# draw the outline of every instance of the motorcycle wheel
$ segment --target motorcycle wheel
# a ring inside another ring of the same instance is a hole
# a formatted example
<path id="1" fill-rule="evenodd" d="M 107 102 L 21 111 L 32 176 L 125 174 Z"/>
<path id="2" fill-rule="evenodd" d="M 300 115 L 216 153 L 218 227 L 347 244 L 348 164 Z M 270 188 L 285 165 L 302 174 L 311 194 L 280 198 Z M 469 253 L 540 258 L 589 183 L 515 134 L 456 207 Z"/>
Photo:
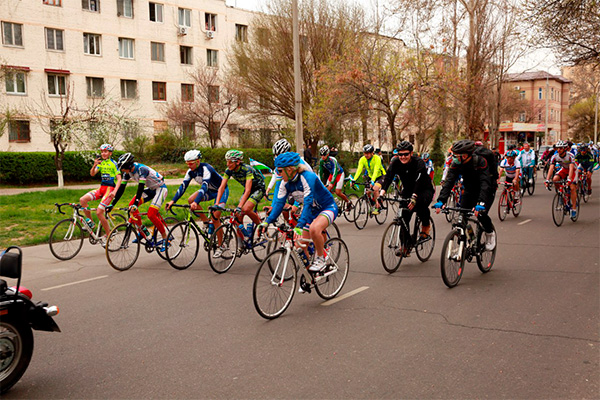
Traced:
<path id="1" fill-rule="evenodd" d="M 25 323 L 10 317 L 4 318 L 0 322 L 0 393 L 4 394 L 14 385 L 18 382 L 26 370 L 30 362 L 33 351 L 33 336 L 31 328 Z"/>

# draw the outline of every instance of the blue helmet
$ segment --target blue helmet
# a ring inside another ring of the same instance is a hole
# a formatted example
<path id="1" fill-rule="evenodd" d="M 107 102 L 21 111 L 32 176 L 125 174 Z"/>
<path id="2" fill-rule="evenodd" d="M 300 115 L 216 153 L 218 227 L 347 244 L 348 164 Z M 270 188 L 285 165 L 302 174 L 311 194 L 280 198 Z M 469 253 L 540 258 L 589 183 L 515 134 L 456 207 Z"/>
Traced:
<path id="1" fill-rule="evenodd" d="M 517 152 L 515 150 L 511 150 L 506 153 L 506 157 L 515 157 L 517 156 Z"/>
<path id="2" fill-rule="evenodd" d="M 279 155 L 275 160 L 275 168 L 283 168 L 291 166 L 296 166 L 300 164 L 301 159 L 299 154 L 294 152 L 286 152 Z"/>

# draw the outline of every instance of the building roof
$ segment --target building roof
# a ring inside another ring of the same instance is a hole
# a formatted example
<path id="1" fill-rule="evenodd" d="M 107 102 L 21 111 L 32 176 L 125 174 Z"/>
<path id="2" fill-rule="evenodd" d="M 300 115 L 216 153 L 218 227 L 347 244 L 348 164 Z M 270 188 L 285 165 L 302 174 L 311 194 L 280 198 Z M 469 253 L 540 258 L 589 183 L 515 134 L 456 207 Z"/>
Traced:
<path id="1" fill-rule="evenodd" d="M 507 74 L 504 80 L 508 82 L 523 81 L 542 80 L 549 79 L 558 81 L 562 83 L 571 83 L 572 81 L 566 78 L 561 75 L 552 75 L 545 71 L 530 71 L 532 72 L 527 72 Z"/>

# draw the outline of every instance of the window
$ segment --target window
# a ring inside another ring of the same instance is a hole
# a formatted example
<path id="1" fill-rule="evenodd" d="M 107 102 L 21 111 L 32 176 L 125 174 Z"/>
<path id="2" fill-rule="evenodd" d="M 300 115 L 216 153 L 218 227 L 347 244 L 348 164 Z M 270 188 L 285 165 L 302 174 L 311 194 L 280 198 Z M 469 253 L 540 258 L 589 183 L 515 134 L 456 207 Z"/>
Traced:
<path id="1" fill-rule="evenodd" d="M 50 28 L 45 28 L 46 34 L 46 49 L 51 50 L 64 51 L 64 46 L 63 39 L 64 31 L 62 30 Z"/>
<path id="2" fill-rule="evenodd" d="M 248 34 L 248 27 L 247 25 L 235 24 L 235 37 L 236 41 L 242 42 L 246 43 L 248 40 L 247 36 Z"/>
<path id="3" fill-rule="evenodd" d="M 543 89 L 540 87 L 538 90 L 538 100 L 542 100 L 543 98 Z"/>
<path id="4" fill-rule="evenodd" d="M 182 135 L 184 138 L 193 139 L 195 138 L 195 123 L 193 122 L 183 122 L 180 127 Z"/>
<path id="5" fill-rule="evenodd" d="M 205 30 L 208 31 L 216 31 L 216 28 L 217 14 L 205 13 Z"/>
<path id="6" fill-rule="evenodd" d="M 84 49 L 84 54 L 93 55 L 101 55 L 101 35 L 94 34 L 88 33 L 83 33 Z"/>
<path id="7" fill-rule="evenodd" d="M 30 125 L 29 121 L 23 120 L 16 120 L 9 123 L 9 142 L 16 142 L 21 143 L 26 142 L 30 142 Z"/>
<path id="8" fill-rule="evenodd" d="M 157 22 L 163 22 L 163 5 L 161 4 L 149 2 L 149 17 L 150 21 Z"/>
<path id="9" fill-rule="evenodd" d="M 214 67 L 218 67 L 218 51 L 216 50 L 211 49 L 207 49 L 207 66 Z"/>
<path id="10" fill-rule="evenodd" d="M 520 91 L 520 94 L 519 95 L 521 100 L 524 100 L 526 97 L 526 92 L 524 91 Z"/>
<path id="11" fill-rule="evenodd" d="M 3 44 L 13 46 L 23 46 L 22 29 L 22 24 L 11 23 L 2 21 L 2 36 Z"/>
<path id="12" fill-rule="evenodd" d="M 158 101 L 166 101 L 166 82 L 152 82 L 153 94 L 152 92 L 153 98 L 153 100 Z"/>
<path id="13" fill-rule="evenodd" d="M 99 98 L 104 96 L 104 78 L 86 77 L 87 91 L 87 96 L 94 98 Z"/>
<path id="14" fill-rule="evenodd" d="M 208 85 L 208 99 L 210 103 L 218 103 L 219 101 L 219 86 L 212 85 Z"/>
<path id="15" fill-rule="evenodd" d="M 124 38 L 120 38 L 118 39 L 119 45 L 119 57 L 122 58 L 129 59 L 133 59 L 134 57 L 134 40 L 132 39 Z"/>
<path id="16" fill-rule="evenodd" d="M 52 96 L 62 96 L 66 95 L 66 75 L 47 74 L 48 88 L 48 94 Z"/>
<path id="17" fill-rule="evenodd" d="M 62 6 L 62 0 L 42 0 L 43 4 L 47 5 L 56 6 Z"/>
<path id="18" fill-rule="evenodd" d="M 179 8 L 178 11 L 178 18 L 179 26 L 191 27 L 191 10 L 189 9 Z"/>
<path id="19" fill-rule="evenodd" d="M 551 88 L 551 100 L 554 100 L 555 98 L 555 93 L 554 88 Z"/>
<path id="20" fill-rule="evenodd" d="M 151 42 L 151 60 L 154 61 L 159 61 L 164 62 L 165 60 L 165 54 L 164 43 Z"/>
<path id="21" fill-rule="evenodd" d="M 192 47 L 186 46 L 180 46 L 180 60 L 181 64 L 186 64 L 191 65 L 192 63 Z"/>
<path id="22" fill-rule="evenodd" d="M 137 98 L 137 81 L 135 80 L 129 80 L 121 79 L 120 84 L 121 82 L 121 98 L 124 99 L 133 99 Z"/>
<path id="23" fill-rule="evenodd" d="M 133 18 L 133 0 L 117 0 L 117 15 L 120 16 L 129 18 Z"/>
<path id="24" fill-rule="evenodd" d="M 519 115 L 519 122 L 525 122 L 526 120 L 526 114 L 525 112 L 521 112 Z"/>
<path id="25" fill-rule="evenodd" d="M 99 4 L 100 0 L 82 0 L 82 9 L 88 11 L 95 12 L 99 12 Z"/>
<path id="26" fill-rule="evenodd" d="M 21 71 L 13 71 L 7 70 L 5 76 L 5 81 L 6 93 L 9 94 L 26 95 L 26 83 L 25 72 Z"/>
<path id="27" fill-rule="evenodd" d="M 181 101 L 184 102 L 193 102 L 194 100 L 194 85 L 192 84 L 181 84 Z"/>
<path id="28" fill-rule="evenodd" d="M 538 121 L 542 121 L 542 112 L 540 109 L 538 112 Z"/>

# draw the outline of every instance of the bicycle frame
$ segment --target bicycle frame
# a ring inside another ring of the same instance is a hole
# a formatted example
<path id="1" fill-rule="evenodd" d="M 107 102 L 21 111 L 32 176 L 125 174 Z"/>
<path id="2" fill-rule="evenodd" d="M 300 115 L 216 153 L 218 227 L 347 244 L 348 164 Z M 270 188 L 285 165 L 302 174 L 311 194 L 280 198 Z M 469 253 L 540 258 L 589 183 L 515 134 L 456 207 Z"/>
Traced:
<path id="1" fill-rule="evenodd" d="M 100 222 L 96 225 L 95 231 L 90 228 L 85 220 L 84 216 L 80 214 L 81 210 L 93 211 L 97 210 L 96 208 L 84 207 L 76 203 L 63 203 L 61 204 L 55 203 L 55 205 L 58 209 L 59 213 L 67 215 L 62 211 L 61 207 L 66 205 L 73 208 L 73 215 L 72 213 L 73 222 L 64 237 L 65 240 L 71 240 L 72 236 L 75 231 L 75 227 L 78 221 L 84 231 L 88 232 L 90 235 L 90 241 L 94 244 L 101 239 L 100 234 L 100 230 L 102 226 Z M 109 223 L 115 218 L 109 213 L 111 212 L 106 212 L 106 216 Z"/>
<path id="2" fill-rule="evenodd" d="M 206 242 L 210 242 L 210 237 L 205 231 L 205 230 L 200 228 L 196 221 L 193 217 L 197 212 L 202 212 L 207 214 L 211 214 L 212 219 L 215 220 L 210 211 L 203 212 L 205 211 L 192 211 L 189 205 L 183 205 L 173 204 L 171 207 L 178 207 L 187 209 L 187 215 L 184 221 L 188 222 L 188 226 L 192 225 L 204 240 L 206 244 Z M 176 216 L 170 207 L 169 211 Z"/>

